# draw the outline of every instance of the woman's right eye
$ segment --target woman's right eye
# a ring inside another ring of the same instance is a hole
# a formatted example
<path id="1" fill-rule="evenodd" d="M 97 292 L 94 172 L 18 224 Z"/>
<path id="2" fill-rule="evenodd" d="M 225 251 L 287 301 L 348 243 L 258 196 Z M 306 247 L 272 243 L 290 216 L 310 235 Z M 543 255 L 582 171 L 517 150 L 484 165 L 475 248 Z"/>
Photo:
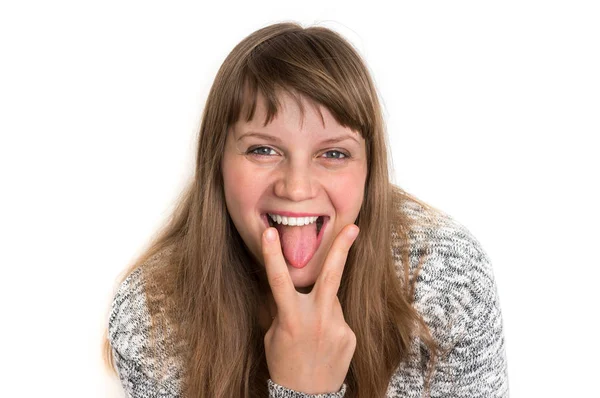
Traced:
<path id="1" fill-rule="evenodd" d="M 247 153 L 252 155 L 263 156 L 270 156 L 269 151 L 275 151 L 271 148 L 262 146 L 261 147 L 257 147 L 249 149 Z"/>

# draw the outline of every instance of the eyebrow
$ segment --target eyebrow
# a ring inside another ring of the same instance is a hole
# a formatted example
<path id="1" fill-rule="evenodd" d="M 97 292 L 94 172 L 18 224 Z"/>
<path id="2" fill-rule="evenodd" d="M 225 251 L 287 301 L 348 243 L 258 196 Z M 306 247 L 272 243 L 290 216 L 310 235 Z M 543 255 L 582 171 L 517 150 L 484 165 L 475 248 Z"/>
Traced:
<path id="1" fill-rule="evenodd" d="M 247 137 L 256 137 L 264 139 L 268 141 L 280 143 L 282 141 L 278 137 L 266 134 L 255 132 L 248 132 L 239 137 L 238 140 L 239 141 Z M 320 142 L 320 144 L 328 144 L 335 143 L 343 141 L 348 140 L 348 139 L 353 140 L 357 143 L 359 143 L 357 139 L 350 135 L 345 135 L 336 137 L 326 139 Z"/>

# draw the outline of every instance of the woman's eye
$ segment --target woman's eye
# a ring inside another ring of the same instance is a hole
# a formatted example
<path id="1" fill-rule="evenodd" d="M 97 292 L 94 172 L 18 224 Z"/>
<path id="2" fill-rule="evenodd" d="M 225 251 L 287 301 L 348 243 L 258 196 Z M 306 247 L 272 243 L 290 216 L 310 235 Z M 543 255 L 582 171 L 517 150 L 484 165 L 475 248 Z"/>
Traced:
<path id="1" fill-rule="evenodd" d="M 341 160 L 349 157 L 350 156 L 345 153 L 337 150 L 332 150 L 328 151 L 324 154 L 333 154 L 333 157 L 328 157 L 328 159 Z"/>
<path id="2" fill-rule="evenodd" d="M 262 146 L 258 147 L 251 148 L 247 151 L 247 155 L 248 154 L 261 157 L 269 157 L 276 154 L 275 150 L 269 147 Z M 350 157 L 347 153 L 337 150 L 331 150 L 324 153 L 324 155 L 330 155 L 325 157 L 326 159 L 335 160 L 343 160 Z"/>
<path id="3" fill-rule="evenodd" d="M 267 156 L 271 155 L 268 153 L 271 151 L 275 152 L 274 151 L 272 148 L 266 147 L 254 147 L 256 148 L 251 148 L 247 153 L 249 154 L 263 156 Z"/>

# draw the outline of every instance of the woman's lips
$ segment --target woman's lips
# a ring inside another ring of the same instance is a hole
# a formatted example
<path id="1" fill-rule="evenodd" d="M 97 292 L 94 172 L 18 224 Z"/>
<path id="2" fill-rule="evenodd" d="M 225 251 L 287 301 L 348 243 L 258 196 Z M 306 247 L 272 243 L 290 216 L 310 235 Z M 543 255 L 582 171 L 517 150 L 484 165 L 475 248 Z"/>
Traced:
<path id="1" fill-rule="evenodd" d="M 324 235 L 324 232 L 329 222 L 330 218 L 329 216 L 321 215 L 322 219 L 322 223 L 321 227 L 317 236 L 317 242 L 319 246 Z M 265 229 L 271 227 L 267 213 L 265 213 L 261 215 L 261 219 L 263 220 L 263 224 L 265 225 Z"/>
<path id="2" fill-rule="evenodd" d="M 274 211 L 267 210 L 266 213 L 269 214 L 274 214 L 282 216 L 291 217 L 305 217 L 324 216 L 326 215 L 316 213 L 298 212 L 292 212 L 284 211 L 272 210 Z"/>

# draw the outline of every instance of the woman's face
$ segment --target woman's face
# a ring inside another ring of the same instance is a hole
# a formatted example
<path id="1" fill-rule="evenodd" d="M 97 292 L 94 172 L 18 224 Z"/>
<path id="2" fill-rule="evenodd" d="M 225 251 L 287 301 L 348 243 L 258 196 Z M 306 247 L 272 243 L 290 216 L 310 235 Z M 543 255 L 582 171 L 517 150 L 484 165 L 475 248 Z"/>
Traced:
<path id="1" fill-rule="evenodd" d="M 327 109 L 319 106 L 323 119 L 312 105 L 302 97 L 305 112 L 303 120 L 297 103 L 285 93 L 280 96 L 281 106 L 276 117 L 266 126 L 262 127 L 267 113 L 263 99 L 259 94 L 255 115 L 250 123 L 240 120 L 228 132 L 222 166 L 226 204 L 230 215 L 245 244 L 257 260 L 264 266 L 261 245 L 262 232 L 269 227 L 268 214 L 304 216 L 308 215 L 321 216 L 322 226 L 317 229 L 317 223 L 303 226 L 279 226 L 280 238 L 291 278 L 297 288 L 311 287 L 315 282 L 334 239 L 344 226 L 355 222 L 362 204 L 367 171 L 366 149 L 364 139 L 357 132 L 339 125 Z"/>

